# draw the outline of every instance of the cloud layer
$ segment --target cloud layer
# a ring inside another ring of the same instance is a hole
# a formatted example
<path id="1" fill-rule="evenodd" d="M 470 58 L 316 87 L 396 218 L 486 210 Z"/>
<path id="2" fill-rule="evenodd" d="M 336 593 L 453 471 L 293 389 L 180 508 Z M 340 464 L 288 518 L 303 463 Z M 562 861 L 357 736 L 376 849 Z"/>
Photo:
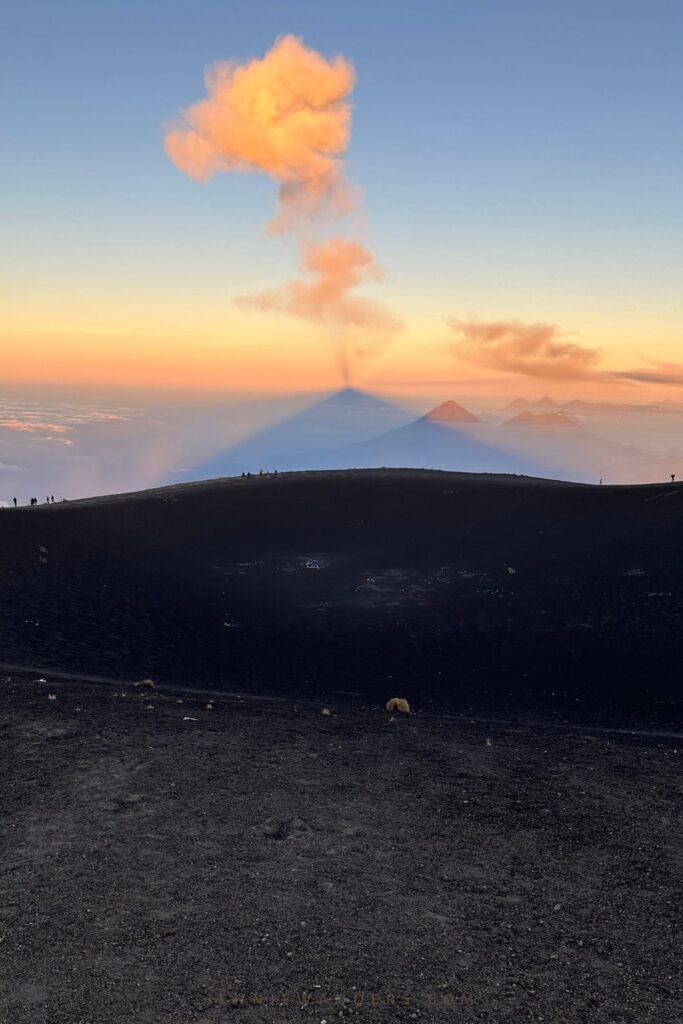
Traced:
<path id="1" fill-rule="evenodd" d="M 602 351 L 561 340 L 566 335 L 557 325 L 542 323 L 527 324 L 516 320 L 486 322 L 451 318 L 448 323 L 456 339 L 451 346 L 452 353 L 460 360 L 479 366 L 515 374 L 552 379 L 585 379 L 597 376 Z"/>
<path id="2" fill-rule="evenodd" d="M 665 385 L 683 386 L 683 364 L 655 362 L 648 368 L 616 371 L 611 374 L 615 378 L 642 383 L 651 383 Z"/>

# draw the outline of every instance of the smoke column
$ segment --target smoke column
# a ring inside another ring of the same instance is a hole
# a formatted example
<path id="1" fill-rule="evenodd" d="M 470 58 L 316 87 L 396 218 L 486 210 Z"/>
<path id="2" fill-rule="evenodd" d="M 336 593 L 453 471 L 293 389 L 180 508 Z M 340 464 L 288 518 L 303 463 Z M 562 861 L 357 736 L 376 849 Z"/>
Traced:
<path id="1" fill-rule="evenodd" d="M 337 235 L 324 238 L 324 225 L 351 212 L 360 200 L 360 190 L 347 180 L 342 159 L 351 138 L 351 95 L 356 81 L 353 64 L 340 55 L 329 61 L 293 35 L 282 36 L 265 56 L 242 63 L 223 61 L 211 65 L 205 73 L 206 97 L 185 109 L 177 122 L 166 127 L 165 152 L 178 168 L 196 180 L 206 181 L 219 172 L 266 173 L 278 186 L 278 212 L 267 228 L 270 233 L 294 232 L 299 239 L 303 278 L 237 301 L 243 306 L 282 313 L 329 325 L 335 333 L 334 348 L 340 353 L 339 363 L 347 376 L 349 348 L 360 358 L 377 350 L 402 326 L 399 319 L 381 305 L 354 293 L 363 282 L 381 280 L 384 274 L 361 242 Z"/>

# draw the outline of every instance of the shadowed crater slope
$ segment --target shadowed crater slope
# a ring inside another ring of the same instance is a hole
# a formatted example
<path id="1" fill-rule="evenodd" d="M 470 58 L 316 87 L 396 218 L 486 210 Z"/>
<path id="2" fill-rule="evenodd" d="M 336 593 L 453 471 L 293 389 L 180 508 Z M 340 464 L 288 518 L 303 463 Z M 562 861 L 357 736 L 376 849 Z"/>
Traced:
<path id="1" fill-rule="evenodd" d="M 680 539 L 683 491 L 679 486 L 601 487 L 522 478 L 411 470 L 360 470 L 224 479 L 131 494 L 0 513 L 0 657 L 3 662 L 126 679 L 143 678 L 243 692 L 322 695 L 343 691 L 381 700 L 396 693 L 419 699 L 482 700 L 510 706 L 643 708 L 673 717 L 680 713 L 678 666 L 683 609 Z"/>

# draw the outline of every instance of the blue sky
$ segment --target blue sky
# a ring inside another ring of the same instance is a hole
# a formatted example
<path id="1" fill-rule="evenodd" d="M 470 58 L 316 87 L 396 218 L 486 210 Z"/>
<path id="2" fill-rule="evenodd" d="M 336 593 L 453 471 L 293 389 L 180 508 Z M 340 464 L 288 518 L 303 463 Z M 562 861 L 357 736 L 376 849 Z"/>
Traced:
<path id="1" fill-rule="evenodd" d="M 291 275 L 294 256 L 286 241 L 264 239 L 263 228 L 275 208 L 273 184 L 262 176 L 221 175 L 205 187 L 186 179 L 164 156 L 162 122 L 203 94 L 203 68 L 213 60 L 263 55 L 280 33 L 293 32 L 327 56 L 343 53 L 354 61 L 358 73 L 349 172 L 365 191 L 368 237 L 389 278 L 382 296 L 419 318 L 470 315 L 549 319 L 591 335 L 604 331 L 609 349 L 620 342 L 636 357 L 639 336 L 671 360 L 682 327 L 678 295 L 682 260 L 681 131 L 683 4 L 671 2 L 457 2 L 228 2 L 26 2 L 5 8 L 2 37 L 3 146 L 2 195 L 4 300 L 20 320 L 19 308 L 85 294 L 95 306 L 147 289 L 150 306 L 182 287 L 198 306 L 221 290 L 258 288 Z"/>

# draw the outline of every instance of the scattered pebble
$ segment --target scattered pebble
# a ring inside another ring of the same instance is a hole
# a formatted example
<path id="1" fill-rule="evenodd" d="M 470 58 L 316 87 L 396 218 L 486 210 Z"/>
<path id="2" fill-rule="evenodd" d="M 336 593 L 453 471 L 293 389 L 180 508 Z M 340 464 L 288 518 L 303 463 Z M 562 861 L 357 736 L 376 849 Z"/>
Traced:
<path id="1" fill-rule="evenodd" d="M 56 701 L 57 697 L 56 698 L 56 694 L 48 694 L 48 698 L 47 696 L 48 701 Z"/>

